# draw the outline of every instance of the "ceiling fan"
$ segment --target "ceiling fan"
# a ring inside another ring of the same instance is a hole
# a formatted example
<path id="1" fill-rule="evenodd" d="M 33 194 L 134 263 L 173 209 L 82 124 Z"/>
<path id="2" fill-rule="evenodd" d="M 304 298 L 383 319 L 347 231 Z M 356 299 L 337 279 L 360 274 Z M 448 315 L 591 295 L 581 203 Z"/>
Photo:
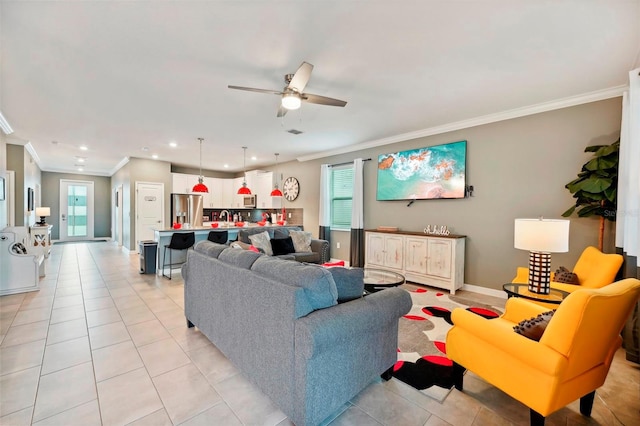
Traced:
<path id="1" fill-rule="evenodd" d="M 228 88 L 232 89 L 279 95 L 281 96 L 281 103 L 277 113 L 277 117 L 282 117 L 290 110 L 298 109 L 303 101 L 316 104 L 343 107 L 345 106 L 347 102 L 340 100 L 318 95 L 302 93 L 310 78 L 313 67 L 313 65 L 306 62 L 303 62 L 294 74 L 286 74 L 284 78 L 286 85 L 282 91 L 252 88 L 239 86 L 228 85 Z"/>

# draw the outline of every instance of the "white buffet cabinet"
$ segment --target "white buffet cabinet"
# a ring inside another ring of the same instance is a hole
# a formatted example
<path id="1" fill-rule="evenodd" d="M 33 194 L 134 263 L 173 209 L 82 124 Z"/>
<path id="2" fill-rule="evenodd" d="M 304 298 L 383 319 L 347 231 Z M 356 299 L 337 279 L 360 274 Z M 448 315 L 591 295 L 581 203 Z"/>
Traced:
<path id="1" fill-rule="evenodd" d="M 409 281 L 449 290 L 452 295 L 464 285 L 464 258 L 466 237 L 458 235 L 440 236 L 435 236 L 414 232 L 389 232 L 372 230 L 366 232 L 365 251 L 365 267 L 388 269 L 402 274 Z"/>

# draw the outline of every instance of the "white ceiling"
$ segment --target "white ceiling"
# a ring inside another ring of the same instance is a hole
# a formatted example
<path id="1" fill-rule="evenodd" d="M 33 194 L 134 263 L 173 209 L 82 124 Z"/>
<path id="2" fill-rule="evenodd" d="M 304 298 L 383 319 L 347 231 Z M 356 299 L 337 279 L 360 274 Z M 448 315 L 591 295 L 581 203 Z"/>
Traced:
<path id="1" fill-rule="evenodd" d="M 14 129 L 7 142 L 32 145 L 42 170 L 74 172 L 78 156 L 87 158 L 84 173 L 110 176 L 127 157 L 150 158 L 152 154 L 178 165 L 199 167 L 197 137 L 204 137 L 202 165 L 205 169 L 234 171 L 243 170 L 242 146 L 247 146 L 247 169 L 275 163 L 275 152 L 280 152 L 280 162 L 346 151 L 449 128 L 452 122 L 474 123 L 473 118 L 517 115 L 531 106 L 568 104 L 619 95 L 628 81 L 628 72 L 639 65 L 640 37 L 640 1 L 524 1 L 348 1 L 276 0 L 182 1 L 0 1 L 0 110 Z M 305 92 L 346 100 L 346 108 L 305 104 L 282 119 L 277 118 L 278 96 L 230 90 L 228 84 L 278 90 L 284 88 L 283 74 L 293 73 L 304 60 L 315 66 Z M 301 136 L 287 133 L 288 129 L 302 130 Z M 86 153 L 78 149 L 82 143 L 90 148 Z M 170 140 L 178 143 L 178 149 L 169 148 Z"/>

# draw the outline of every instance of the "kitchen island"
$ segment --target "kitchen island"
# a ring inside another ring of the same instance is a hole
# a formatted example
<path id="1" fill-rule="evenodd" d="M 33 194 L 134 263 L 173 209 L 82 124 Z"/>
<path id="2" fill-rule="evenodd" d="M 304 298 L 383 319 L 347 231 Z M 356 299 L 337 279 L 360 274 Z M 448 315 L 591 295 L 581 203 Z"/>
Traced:
<path id="1" fill-rule="evenodd" d="M 268 226 L 249 225 L 244 227 L 236 227 L 232 224 L 228 226 L 223 225 L 216 228 L 209 226 L 192 227 L 187 229 L 180 229 L 168 228 L 154 229 L 154 241 L 158 242 L 156 261 L 156 275 L 163 275 L 162 267 L 164 262 L 164 247 L 170 243 L 171 238 L 174 233 L 194 232 L 196 243 L 200 241 L 207 240 L 209 232 L 228 232 L 228 237 L 227 242 L 233 241 L 237 240 L 239 230 L 249 228 L 253 229 L 258 228 L 263 228 L 266 230 L 277 228 L 293 228 L 302 229 L 302 225 L 292 225 L 282 226 L 278 225 Z M 172 254 L 172 262 L 177 263 L 184 262 L 186 258 L 186 251 L 180 251 L 174 250 Z"/>

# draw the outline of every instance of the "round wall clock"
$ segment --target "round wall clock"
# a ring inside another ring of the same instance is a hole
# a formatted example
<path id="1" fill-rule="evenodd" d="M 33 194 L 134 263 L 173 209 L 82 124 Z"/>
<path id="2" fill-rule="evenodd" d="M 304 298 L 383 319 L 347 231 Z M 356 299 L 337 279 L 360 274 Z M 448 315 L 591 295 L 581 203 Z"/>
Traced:
<path id="1" fill-rule="evenodd" d="M 298 197 L 299 193 L 299 184 L 298 180 L 294 177 L 288 177 L 283 184 L 283 193 L 286 200 L 290 201 L 294 201 Z"/>

